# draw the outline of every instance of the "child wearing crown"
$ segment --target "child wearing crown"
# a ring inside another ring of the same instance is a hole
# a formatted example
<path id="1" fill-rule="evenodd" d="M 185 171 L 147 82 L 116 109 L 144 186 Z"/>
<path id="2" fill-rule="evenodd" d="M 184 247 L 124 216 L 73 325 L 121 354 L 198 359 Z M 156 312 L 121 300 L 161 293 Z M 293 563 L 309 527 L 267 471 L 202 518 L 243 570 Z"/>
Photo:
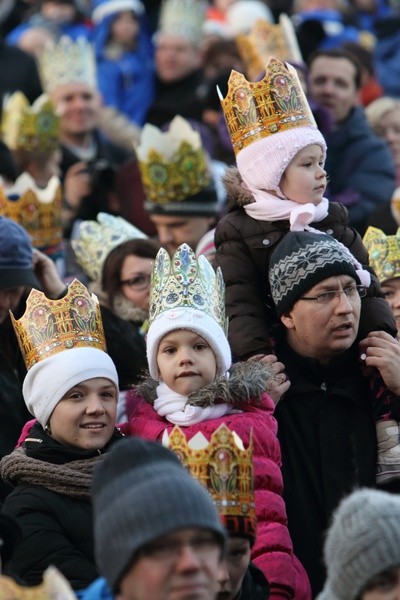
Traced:
<path id="1" fill-rule="evenodd" d="M 372 329 L 386 330 L 394 336 L 396 331 L 394 320 L 383 298 L 378 280 L 373 276 L 371 286 L 369 274 L 358 264 L 368 264 L 368 254 L 358 233 L 348 226 L 347 210 L 343 205 L 328 201 L 324 196 L 327 180 L 324 168 L 326 144 L 322 135 L 316 126 L 309 106 L 294 68 L 271 57 L 263 81 L 251 84 L 239 73 L 232 71 L 227 96 L 221 101 L 236 156 L 237 167 L 227 173 L 225 181 L 231 205 L 227 215 L 222 218 L 216 229 L 216 261 L 222 270 L 227 291 L 227 311 L 230 322 L 230 341 L 233 353 L 240 360 L 256 355 L 269 354 L 273 348 L 271 330 L 277 319 L 271 298 L 268 280 L 269 259 L 273 250 L 288 231 L 306 230 L 331 235 L 347 247 L 354 257 L 354 262 L 362 283 L 369 286 L 368 295 L 364 300 L 359 337 L 364 337 Z"/>
<path id="2" fill-rule="evenodd" d="M 241 437 L 245 445 L 249 445 L 251 430 L 254 438 L 255 499 L 258 522 L 258 534 L 252 549 L 252 559 L 268 579 L 271 589 L 271 598 L 311 598 L 307 575 L 294 555 L 286 521 L 286 511 L 282 496 L 282 477 L 280 469 L 280 449 L 276 434 L 277 428 L 273 415 L 274 403 L 266 390 L 275 388 L 278 397 L 287 388 L 281 363 L 276 362 L 268 366 L 261 362 L 253 361 L 235 364 L 231 369 L 231 353 L 225 330 L 224 286 L 220 269 L 215 272 L 205 257 L 201 256 L 196 260 L 193 251 L 184 243 L 170 259 L 165 249 L 159 250 L 153 269 L 149 316 L 150 322 L 147 338 L 147 354 L 150 376 L 136 390 L 136 394 L 127 399 L 129 422 L 123 425 L 124 433 L 161 441 L 164 432 L 169 432 L 178 424 L 189 439 L 199 431 L 208 439 L 223 422 Z"/>

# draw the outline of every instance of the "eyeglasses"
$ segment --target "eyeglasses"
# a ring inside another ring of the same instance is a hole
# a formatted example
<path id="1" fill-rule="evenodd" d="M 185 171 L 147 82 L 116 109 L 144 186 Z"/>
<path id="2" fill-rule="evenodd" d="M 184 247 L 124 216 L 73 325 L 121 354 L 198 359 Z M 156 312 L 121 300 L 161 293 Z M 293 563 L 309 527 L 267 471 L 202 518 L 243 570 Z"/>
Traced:
<path id="1" fill-rule="evenodd" d="M 146 545 L 140 550 L 139 555 L 157 561 L 165 563 L 173 563 L 181 555 L 184 548 L 190 547 L 195 554 L 201 559 L 205 559 L 212 553 L 216 551 L 220 551 L 221 546 L 216 536 L 209 534 L 204 534 L 192 538 L 188 540 L 170 539 L 162 540 Z"/>
<path id="2" fill-rule="evenodd" d="M 298 300 L 314 301 L 315 302 L 322 305 L 327 305 L 331 303 L 335 298 L 340 298 L 341 294 L 344 294 L 349 302 L 354 301 L 359 298 L 365 297 L 367 293 L 367 289 L 366 286 L 358 285 L 352 285 L 343 290 L 328 291 L 313 297 L 300 297 Z"/>
<path id="3" fill-rule="evenodd" d="M 151 275 L 142 273 L 140 273 L 135 276 L 129 279 L 120 281 L 120 286 L 127 286 L 131 289 L 138 291 L 144 290 L 150 285 L 151 279 Z"/>

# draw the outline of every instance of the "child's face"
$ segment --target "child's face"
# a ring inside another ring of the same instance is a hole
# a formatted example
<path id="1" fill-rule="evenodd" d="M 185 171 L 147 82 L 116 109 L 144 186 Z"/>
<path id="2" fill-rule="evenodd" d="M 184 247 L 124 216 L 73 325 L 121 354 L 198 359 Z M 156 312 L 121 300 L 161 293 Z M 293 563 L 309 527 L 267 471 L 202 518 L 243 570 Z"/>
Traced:
<path id="1" fill-rule="evenodd" d="M 129 46 L 135 43 L 139 30 L 139 25 L 137 19 L 132 11 L 124 11 L 119 13 L 113 22 L 111 27 L 112 39 L 113 42 L 120 44 L 124 46 Z"/>
<path id="2" fill-rule="evenodd" d="M 168 387 L 177 393 L 186 396 L 215 380 L 217 369 L 215 356 L 209 344 L 200 335 L 188 330 L 175 330 L 165 335 L 159 345 L 157 355 L 157 364 L 161 379 Z"/>
<path id="3" fill-rule="evenodd" d="M 310 203 L 317 205 L 321 202 L 326 188 L 326 172 L 324 169 L 324 157 L 322 149 L 317 143 L 304 148 L 298 152 L 289 164 L 282 177 L 280 184 L 280 189 L 286 198 L 300 204 Z"/>

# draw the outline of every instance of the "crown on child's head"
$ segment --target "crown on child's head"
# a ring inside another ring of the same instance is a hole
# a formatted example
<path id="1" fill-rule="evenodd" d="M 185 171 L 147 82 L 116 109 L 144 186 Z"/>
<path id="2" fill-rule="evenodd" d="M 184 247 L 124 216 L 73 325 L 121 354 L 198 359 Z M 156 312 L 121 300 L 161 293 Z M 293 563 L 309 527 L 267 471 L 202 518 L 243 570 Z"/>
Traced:
<path id="1" fill-rule="evenodd" d="M 0 215 L 8 217 L 23 226 L 29 234 L 32 240 L 32 244 L 35 248 L 42 249 L 59 246 L 62 241 L 62 224 L 61 220 L 62 200 L 62 192 L 60 180 L 55 176 L 50 179 L 46 188 L 39 188 L 29 173 L 24 172 L 20 175 L 12 187 L 6 190 L 0 187 Z"/>
<path id="2" fill-rule="evenodd" d="M 11 150 L 25 150 L 29 152 L 50 152 L 59 147 L 59 139 L 60 119 L 55 113 L 54 107 L 47 94 L 42 94 L 31 106 L 27 98 L 22 92 L 19 91 L 12 94 L 6 98 L 3 104 L 3 108 L 1 128 L 3 140 Z"/>
<path id="3" fill-rule="evenodd" d="M 162 205 L 170 203 L 183 201 L 190 197 L 194 196 L 209 186 L 211 182 L 211 177 L 201 139 L 200 134 L 192 128 L 190 124 L 180 116 L 176 116 L 171 122 L 168 131 L 163 132 L 153 125 L 147 123 L 143 128 L 137 153 L 141 175 L 147 198 L 153 203 Z"/>
<path id="4" fill-rule="evenodd" d="M 256 521 L 254 495 L 253 436 L 251 431 L 249 447 L 245 450 L 242 439 L 223 423 L 213 433 L 209 442 L 200 431 L 187 442 L 184 432 L 176 425 L 169 435 L 166 430 L 163 437 L 163 444 L 170 448 L 179 458 L 189 471 L 210 493 L 216 505 L 222 519 L 229 533 L 254 538 L 256 534 Z"/>
<path id="5" fill-rule="evenodd" d="M 75 41 L 64 35 L 58 43 L 52 42 L 48 43 L 38 57 L 38 62 L 43 88 L 50 93 L 59 86 L 71 83 L 85 83 L 96 88 L 96 68 L 94 51 L 90 42 L 81 36 Z"/>
<path id="6" fill-rule="evenodd" d="M 242 150 L 256 141 L 270 136 L 276 133 L 299 127 L 310 126 L 316 128 L 315 121 L 305 95 L 295 68 L 272 57 L 265 67 L 266 72 L 264 78 L 257 82 L 248 82 L 244 75 L 232 69 L 228 84 L 228 91 L 224 100 L 220 95 L 222 107 L 234 150 L 235 156 Z"/>
<path id="7" fill-rule="evenodd" d="M 378 278 L 381 283 L 389 279 L 400 277 L 400 227 L 395 234 L 387 236 L 384 232 L 377 228 L 369 226 L 364 236 L 363 241 L 369 254 L 370 265 L 375 271 Z"/>
<path id="8" fill-rule="evenodd" d="M 147 235 L 121 217 L 117 217 L 106 213 L 100 212 L 97 217 L 97 221 L 83 221 L 79 226 L 79 230 L 78 237 L 71 241 L 72 246 L 78 261 L 88 276 L 95 282 L 100 279 L 105 261 L 112 250 L 124 242 L 134 239 L 147 239 Z"/>
<path id="9" fill-rule="evenodd" d="M 227 333 L 227 320 L 225 316 L 225 289 L 221 271 L 219 267 L 215 272 L 207 259 L 203 255 L 196 259 L 194 252 L 187 244 L 182 244 L 176 251 L 171 259 L 166 250 L 162 248 L 158 251 L 153 268 L 152 277 L 149 314 L 150 325 L 164 312 L 182 308 L 192 308 L 206 314 L 219 324 L 224 332 Z"/>
<path id="10" fill-rule="evenodd" d="M 96 296 L 90 294 L 85 286 L 75 278 L 68 288 L 67 294 L 59 300 L 50 300 L 40 291 L 33 289 L 27 298 L 25 314 L 17 321 L 11 313 L 11 318 L 23 357 L 28 370 L 35 364 L 48 357 L 73 348 L 84 347 L 96 348 L 106 352 L 106 345 L 99 304 Z"/>
<path id="11" fill-rule="evenodd" d="M 290 18 L 285 14 L 281 14 L 279 18 L 279 23 L 273 24 L 267 21 L 260 19 L 256 21 L 248 35 L 240 34 L 236 37 L 236 42 L 239 52 L 246 67 L 246 71 L 247 75 L 251 81 L 256 81 L 262 74 L 266 64 L 272 56 L 282 61 L 293 61 L 301 64 L 303 61 L 292 22 Z"/>

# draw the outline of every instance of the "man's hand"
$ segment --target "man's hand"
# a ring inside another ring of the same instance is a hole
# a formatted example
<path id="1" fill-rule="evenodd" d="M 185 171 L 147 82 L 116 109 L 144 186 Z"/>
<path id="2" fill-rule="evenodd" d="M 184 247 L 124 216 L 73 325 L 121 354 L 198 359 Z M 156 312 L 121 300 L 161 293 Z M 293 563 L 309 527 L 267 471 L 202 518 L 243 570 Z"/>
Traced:
<path id="1" fill-rule="evenodd" d="M 42 286 L 42 290 L 47 297 L 54 300 L 60 298 L 66 290 L 66 286 L 58 274 L 55 263 L 47 256 L 43 253 L 36 249 L 33 249 L 33 269 L 37 278 Z"/>
<path id="2" fill-rule="evenodd" d="M 395 394 L 400 396 L 400 342 L 387 333 L 382 331 L 374 331 L 369 333 L 367 337 L 362 340 L 359 345 L 362 360 L 365 356 L 365 365 L 368 367 L 375 367 L 379 372 L 387 387 Z"/>
<path id="3" fill-rule="evenodd" d="M 279 361 L 275 355 L 271 354 L 260 354 L 252 356 L 247 360 L 251 361 L 259 361 L 269 365 L 273 375 L 267 391 L 273 400 L 275 405 L 276 406 L 281 398 L 291 385 L 285 374 L 285 367 L 283 363 Z"/>

